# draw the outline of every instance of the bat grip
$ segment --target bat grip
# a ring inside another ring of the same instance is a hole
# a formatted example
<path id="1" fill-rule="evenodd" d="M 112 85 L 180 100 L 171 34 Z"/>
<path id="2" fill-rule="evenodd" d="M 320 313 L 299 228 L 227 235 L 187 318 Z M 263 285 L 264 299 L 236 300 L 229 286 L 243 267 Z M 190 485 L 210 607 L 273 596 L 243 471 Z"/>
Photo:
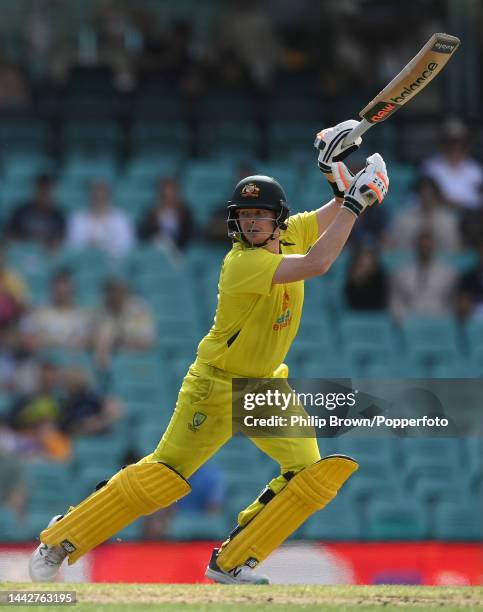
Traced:
<path id="1" fill-rule="evenodd" d="M 374 125 L 365 119 L 362 119 L 355 128 L 354 127 L 346 137 L 344 141 L 343 146 L 347 146 L 354 143 L 357 138 L 358 138 Z"/>

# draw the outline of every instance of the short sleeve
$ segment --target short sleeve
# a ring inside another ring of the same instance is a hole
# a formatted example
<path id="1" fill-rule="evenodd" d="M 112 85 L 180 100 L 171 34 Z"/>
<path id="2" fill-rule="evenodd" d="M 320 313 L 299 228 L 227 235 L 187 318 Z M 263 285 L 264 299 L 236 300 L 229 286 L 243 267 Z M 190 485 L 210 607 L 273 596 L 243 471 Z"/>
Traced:
<path id="1" fill-rule="evenodd" d="M 301 254 L 305 254 L 313 245 L 318 240 L 318 223 L 316 211 L 311 211 L 309 212 L 304 212 L 294 215 L 289 218 L 288 227 L 283 236 L 283 241 L 292 242 L 300 246 Z"/>
<path id="2" fill-rule="evenodd" d="M 264 295 L 269 295 L 272 287 L 273 276 L 284 256 L 268 252 L 264 249 L 253 249 L 241 250 L 232 253 L 224 262 L 220 289 L 225 292 L 233 294 L 240 293 L 252 293 Z"/>

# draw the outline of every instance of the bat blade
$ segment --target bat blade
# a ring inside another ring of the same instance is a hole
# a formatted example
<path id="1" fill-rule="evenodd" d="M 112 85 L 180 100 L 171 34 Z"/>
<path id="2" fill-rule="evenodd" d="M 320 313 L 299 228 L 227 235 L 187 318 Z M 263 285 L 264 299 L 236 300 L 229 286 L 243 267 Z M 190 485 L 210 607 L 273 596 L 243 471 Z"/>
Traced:
<path id="1" fill-rule="evenodd" d="M 460 45 L 460 41 L 457 37 L 442 33 L 434 33 L 418 53 L 390 82 L 380 93 L 359 112 L 359 116 L 372 124 L 382 122 L 390 116 L 415 96 L 435 78 L 441 71 Z"/>

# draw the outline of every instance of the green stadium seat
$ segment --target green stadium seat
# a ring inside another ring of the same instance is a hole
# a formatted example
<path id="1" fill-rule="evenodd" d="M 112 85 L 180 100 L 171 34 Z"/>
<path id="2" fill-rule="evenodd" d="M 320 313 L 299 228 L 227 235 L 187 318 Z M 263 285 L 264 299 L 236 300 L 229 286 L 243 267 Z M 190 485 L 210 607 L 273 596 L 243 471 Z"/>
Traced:
<path id="1" fill-rule="evenodd" d="M 62 175 L 62 182 L 82 184 L 88 186 L 88 181 L 99 180 L 105 180 L 112 183 L 117 175 L 117 165 L 115 160 L 111 154 L 87 154 L 73 153 L 66 158 L 64 163 Z"/>
<path id="2" fill-rule="evenodd" d="M 177 511 L 174 516 L 167 533 L 167 538 L 175 540 L 204 540 L 208 539 L 223 540 L 228 535 L 229 529 L 227 525 L 223 514 L 211 514 L 204 512 L 199 512 Z"/>
<path id="3" fill-rule="evenodd" d="M 177 175 L 179 169 L 180 161 L 177 156 L 171 153 L 169 155 L 144 153 L 131 157 L 126 164 L 124 174 L 124 180 L 133 185 L 139 184 L 144 185 L 148 183 L 152 185 L 164 177 Z"/>
<path id="4" fill-rule="evenodd" d="M 307 149 L 314 142 L 316 133 L 322 128 L 317 122 L 300 120 L 292 121 L 273 122 L 268 126 L 269 148 L 270 159 L 286 159 L 290 155 L 291 151 Z M 323 179 L 322 175 L 319 171 L 321 180 Z M 311 156 L 314 160 L 314 155 Z"/>
<path id="5" fill-rule="evenodd" d="M 153 187 L 149 184 L 130 184 L 121 183 L 115 188 L 114 195 L 114 201 L 115 205 L 123 209 L 130 215 L 134 222 L 139 222 L 150 208 L 155 204 L 155 195 Z"/>
<path id="6" fill-rule="evenodd" d="M 68 510 L 68 506 L 58 506 L 55 508 L 50 509 L 40 508 L 32 508 L 27 514 L 27 525 L 22 525 L 21 529 L 16 528 L 17 536 L 15 539 L 24 541 L 29 539 L 37 541 L 40 532 L 45 529 L 54 515 L 63 513 Z"/>
<path id="7" fill-rule="evenodd" d="M 113 536 L 112 540 L 115 542 L 131 541 L 135 541 L 143 539 L 142 529 L 143 519 L 138 519 Z"/>
<path id="8" fill-rule="evenodd" d="M 198 120 L 203 122 L 212 121 L 214 117 L 225 121 L 230 121 L 233 125 L 236 121 L 245 122 L 253 117 L 253 100 L 241 92 L 219 91 L 213 91 L 204 96 L 196 106 L 194 110 L 194 114 Z M 231 127 L 232 131 L 237 132 L 236 128 Z M 242 132 L 242 130 L 237 131 Z"/>
<path id="9" fill-rule="evenodd" d="M 406 498 L 402 504 L 400 500 L 382 501 L 377 499 L 368 503 L 368 514 L 367 521 L 365 525 L 364 536 L 369 539 L 382 540 L 421 540 L 427 538 L 429 527 L 429 520 L 424 505 L 420 502 Z"/>
<path id="10" fill-rule="evenodd" d="M 87 436 L 78 436 L 74 439 L 73 450 L 74 459 L 80 470 L 86 466 L 96 466 L 105 468 L 105 466 L 121 466 L 123 455 L 125 450 L 116 435 L 104 434 L 103 435 Z"/>
<path id="11" fill-rule="evenodd" d="M 34 462 L 25 463 L 25 473 L 28 485 L 29 498 L 28 499 L 29 508 L 43 508 L 41 510 L 62 511 L 63 507 L 69 503 L 69 498 L 74 487 L 73 475 L 70 465 L 48 461 L 38 461 Z"/>
<path id="12" fill-rule="evenodd" d="M 449 318 L 440 318 L 418 317 L 410 317 L 404 324 L 403 330 L 407 348 L 410 355 L 423 366 L 432 366 L 442 364 L 446 364 L 451 365 L 459 360 L 461 352 L 460 347 L 460 341 L 455 321 Z"/>
<path id="13" fill-rule="evenodd" d="M 75 497 L 71 501 L 72 505 L 78 503 L 95 491 L 98 484 L 112 477 L 122 467 L 120 463 L 116 462 L 105 462 L 99 465 L 88 464 L 80 465 L 77 476 L 76 481 Z"/>
<path id="14" fill-rule="evenodd" d="M 340 320 L 340 330 L 343 343 L 353 364 L 358 366 L 359 372 L 364 373 L 372 363 L 386 364 L 390 362 L 395 352 L 395 341 L 392 326 L 388 316 L 384 313 L 361 313 L 347 312 Z"/>
<path id="15" fill-rule="evenodd" d="M 123 136 L 121 129 L 117 123 L 110 119 L 86 119 L 82 120 L 70 120 L 65 123 L 62 130 L 62 144 L 64 152 L 71 154 L 75 152 L 81 152 L 85 154 L 89 152 L 102 153 L 116 153 L 120 148 Z"/>
<path id="16" fill-rule="evenodd" d="M 35 152 L 44 153 L 48 151 L 52 143 L 52 133 L 49 125 L 41 120 L 34 117 L 25 116 L 23 117 L 12 117 L 0 119 L 0 151 L 9 151 L 9 153 L 22 151 L 30 153 Z"/>
<path id="17" fill-rule="evenodd" d="M 448 473 L 448 478 L 441 480 L 435 479 L 434 476 L 422 475 L 416 479 L 412 487 L 408 489 L 408 495 L 426 504 L 432 504 L 442 502 L 463 503 L 467 503 L 471 496 L 470 484 L 466 477 L 462 479 L 462 475 L 458 474 L 455 478 L 451 478 Z"/>
<path id="18" fill-rule="evenodd" d="M 279 161 L 281 162 L 260 162 L 257 166 L 257 173 L 273 177 L 281 184 L 287 197 L 288 203 L 292 208 L 292 202 L 295 203 L 299 198 L 300 178 L 298 170 L 293 164 L 289 164 Z"/>
<path id="19" fill-rule="evenodd" d="M 203 156 L 215 156 L 223 152 L 233 151 L 243 158 L 244 155 L 248 159 L 257 157 L 259 153 L 260 141 L 260 135 L 257 125 L 247 120 L 238 120 L 234 121 L 226 120 L 220 120 L 218 115 L 213 114 L 218 120 L 201 124 L 199 130 L 198 143 L 198 148 Z"/>
<path id="20" fill-rule="evenodd" d="M 53 173 L 56 168 L 56 163 L 52 158 L 44 154 L 25 151 L 23 152 L 9 154 L 4 157 L 2 165 L 4 178 L 7 182 L 12 181 L 21 181 L 23 182 L 30 181 L 38 175 L 44 173 Z"/>
<path id="21" fill-rule="evenodd" d="M 360 510 L 353 500 L 344 489 L 343 489 L 333 501 L 326 507 L 309 518 L 306 522 L 295 535 L 299 538 L 321 540 L 325 541 L 356 540 L 361 539 L 361 528 L 359 524 Z"/>
<path id="22" fill-rule="evenodd" d="M 457 439 L 419 438 L 409 438 L 401 441 L 404 454 L 403 462 L 407 488 L 415 486 L 416 481 L 421 478 L 432 478 L 434 482 L 447 483 L 457 479 L 462 467 L 462 456 L 460 444 Z"/>
<path id="23" fill-rule="evenodd" d="M 443 540 L 474 540 L 480 542 L 483 536 L 483 525 L 480 508 L 469 505 L 461 506 L 461 500 L 458 502 L 443 502 L 437 505 L 434 516 L 433 533 L 435 538 Z"/>
<path id="24" fill-rule="evenodd" d="M 181 121 L 172 120 L 146 119 L 139 119 L 133 125 L 131 131 L 131 144 L 133 152 L 137 155 L 149 153 L 150 151 L 154 151 L 159 154 L 164 151 L 168 156 L 172 153 L 176 156 L 186 156 L 190 154 L 191 144 L 191 132 L 186 123 Z"/>
<path id="25" fill-rule="evenodd" d="M 471 354 L 476 355 L 479 351 L 483 350 L 483 321 L 479 320 L 470 320 L 465 327 L 465 340 Z"/>
<path id="26" fill-rule="evenodd" d="M 25 524 L 19 524 L 13 512 L 8 507 L 0 507 L 0 542 L 10 542 L 25 539 L 24 531 L 25 529 Z M 42 529 L 46 526 L 52 515 L 50 515 L 46 522 L 43 524 Z M 38 530 L 34 535 L 38 537 Z"/>

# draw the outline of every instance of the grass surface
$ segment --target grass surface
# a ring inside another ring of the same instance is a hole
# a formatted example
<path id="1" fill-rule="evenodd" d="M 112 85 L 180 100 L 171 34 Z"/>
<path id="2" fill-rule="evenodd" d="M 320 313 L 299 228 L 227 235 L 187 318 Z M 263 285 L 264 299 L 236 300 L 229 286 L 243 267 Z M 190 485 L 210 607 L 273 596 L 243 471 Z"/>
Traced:
<path id="1" fill-rule="evenodd" d="M 42 610 L 71 610 L 75 612 L 98 612 L 120 610 L 124 612 L 145 612 L 156 609 L 172 611 L 191 610 L 215 612 L 239 610 L 267 611 L 318 610 L 340 611 L 357 609 L 366 612 L 383 609 L 425 610 L 436 608 L 452 611 L 483 610 L 483 587 L 422 587 L 391 585 L 369 586 L 276 585 L 266 586 L 125 584 L 74 584 L 56 583 L 52 584 L 12 583 L 3 583 L 0 590 L 55 590 L 76 591 L 78 603 L 74 606 L 13 606 L 17 610 L 26 610 L 36 607 Z"/>

